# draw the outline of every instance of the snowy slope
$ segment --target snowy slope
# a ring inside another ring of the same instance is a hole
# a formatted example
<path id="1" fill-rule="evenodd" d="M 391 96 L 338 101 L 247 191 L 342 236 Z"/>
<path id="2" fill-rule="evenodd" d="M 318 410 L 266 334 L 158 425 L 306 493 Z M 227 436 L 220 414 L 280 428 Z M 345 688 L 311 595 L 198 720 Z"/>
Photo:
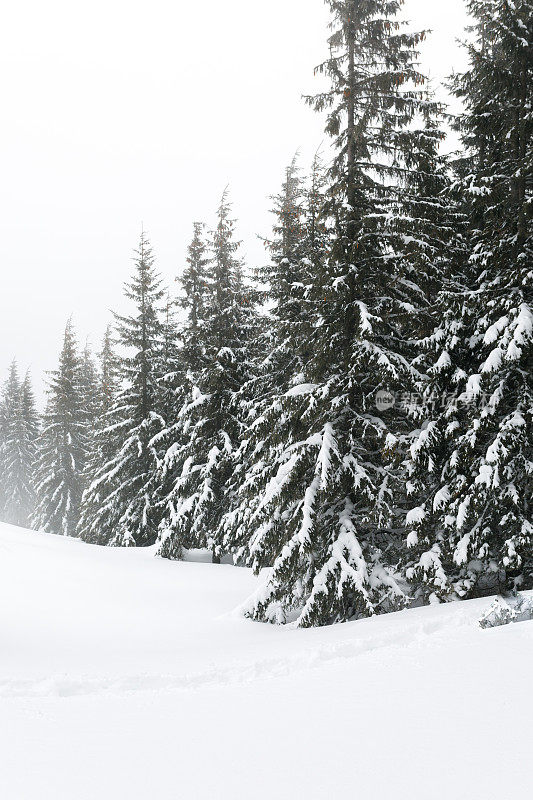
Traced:
<path id="1" fill-rule="evenodd" d="M 0 797 L 4 800 L 168 800 L 176 798 L 211 800 L 378 798 L 421 800 L 508 800 L 531 793 L 533 622 L 482 631 L 476 621 L 491 600 L 414 610 L 325 629 L 302 631 L 259 625 L 230 613 L 258 585 L 248 570 L 198 563 L 172 563 L 153 558 L 152 551 L 105 549 L 0 525 Z"/>

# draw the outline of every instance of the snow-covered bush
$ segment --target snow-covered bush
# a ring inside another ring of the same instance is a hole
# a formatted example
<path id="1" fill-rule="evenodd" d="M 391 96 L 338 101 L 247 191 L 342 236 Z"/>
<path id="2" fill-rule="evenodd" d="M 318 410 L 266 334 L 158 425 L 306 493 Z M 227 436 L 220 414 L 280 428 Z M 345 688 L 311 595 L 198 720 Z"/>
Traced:
<path id="1" fill-rule="evenodd" d="M 479 623 L 481 628 L 485 629 L 522 621 L 533 620 L 533 597 L 527 598 L 519 594 L 515 597 L 509 598 L 497 597 L 493 602 L 487 611 L 480 619 Z"/>

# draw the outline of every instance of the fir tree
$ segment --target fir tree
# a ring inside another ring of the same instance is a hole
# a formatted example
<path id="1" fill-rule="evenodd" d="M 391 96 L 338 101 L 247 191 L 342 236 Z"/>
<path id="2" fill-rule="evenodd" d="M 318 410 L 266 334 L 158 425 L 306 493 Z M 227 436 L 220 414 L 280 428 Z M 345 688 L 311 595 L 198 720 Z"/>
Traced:
<path id="1" fill-rule="evenodd" d="M 310 337 L 309 279 L 327 246 L 327 226 L 321 218 L 323 201 L 324 175 L 318 153 L 313 162 L 311 179 L 308 183 L 301 177 L 296 156 L 287 168 L 280 192 L 273 199 L 274 226 L 272 238 L 265 241 L 270 255 L 270 263 L 257 272 L 263 290 L 258 297 L 265 307 L 251 338 L 249 358 L 253 368 L 244 392 L 246 429 L 240 448 L 234 455 L 233 502 L 224 519 L 226 549 L 233 551 L 236 561 L 260 568 L 273 562 L 281 534 L 250 536 L 260 498 L 269 479 L 271 466 L 277 448 L 283 445 L 289 433 L 279 421 L 282 398 L 292 385 L 300 383 L 309 355 L 307 348 Z"/>
<path id="2" fill-rule="evenodd" d="M 20 384 L 16 362 L 12 362 L 0 409 L 1 424 L 0 469 L 2 476 L 2 485 L 0 497 L 0 518 L 8 523 L 28 528 L 34 507 L 35 499 L 33 485 L 33 475 L 36 453 L 36 441 L 38 434 L 39 425 L 29 373 Z"/>
<path id="3" fill-rule="evenodd" d="M 420 133 L 413 125 L 419 115 L 426 119 L 438 109 L 417 87 L 425 82 L 416 65 L 417 46 L 425 34 L 408 34 L 396 18 L 401 2 L 331 0 L 333 34 L 330 40 L 330 58 L 318 69 L 331 80 L 331 89 L 308 101 L 319 111 L 328 109 L 327 132 L 334 138 L 336 153 L 329 175 L 330 187 L 322 214 L 334 227 L 330 249 L 315 262 L 306 298 L 311 301 L 310 338 L 305 345 L 310 356 L 299 382 L 279 402 L 277 426 L 284 435 L 274 434 L 279 443 L 269 467 L 270 477 L 256 509 L 251 541 L 259 557 L 255 568 L 265 566 L 274 551 L 276 555 L 270 579 L 249 604 L 248 613 L 256 619 L 280 622 L 295 619 L 300 626 L 325 624 L 393 609 L 406 601 L 404 589 L 396 579 L 388 530 L 394 518 L 393 473 L 387 455 L 397 445 L 397 413 L 375 408 L 377 392 L 410 386 L 419 374 L 406 357 L 405 327 L 399 322 L 406 314 L 407 282 L 401 280 L 401 253 L 396 252 L 397 232 L 390 229 L 390 218 L 398 203 L 398 185 L 407 183 L 412 155 L 422 147 Z"/>
<path id="4" fill-rule="evenodd" d="M 296 156 L 287 168 L 280 193 L 273 198 L 275 220 L 273 240 L 267 242 L 272 259 L 270 264 L 260 272 L 260 277 L 267 286 L 273 324 L 268 334 L 273 337 L 269 352 L 270 380 L 278 392 L 283 392 L 283 387 L 288 388 L 294 375 L 301 372 L 302 351 L 294 348 L 294 342 L 306 340 L 305 324 L 308 318 L 305 308 L 306 279 L 310 271 L 308 240 L 306 236 L 305 217 L 306 192 Z"/>
<path id="5" fill-rule="evenodd" d="M 242 276 L 242 264 L 238 256 L 239 242 L 235 240 L 234 225 L 226 190 L 223 195 L 217 214 L 217 225 L 211 237 L 208 281 L 202 280 L 205 263 L 204 252 L 199 240 L 200 229 L 195 227 L 195 239 L 189 253 L 189 267 L 183 278 L 184 303 L 189 313 L 184 344 L 184 350 L 189 369 L 188 380 L 191 387 L 179 415 L 179 423 L 174 430 L 174 441 L 169 447 L 162 466 L 162 480 L 170 488 L 165 500 L 165 517 L 161 532 L 159 552 L 163 557 L 180 558 L 184 547 L 208 547 L 212 552 L 213 561 L 218 562 L 223 552 L 223 517 L 232 501 L 228 493 L 233 467 L 233 454 L 240 441 L 242 430 L 241 412 L 242 388 L 246 379 L 246 320 L 248 313 L 243 304 L 245 293 Z M 204 282 L 209 289 L 202 292 Z"/>
<path id="6" fill-rule="evenodd" d="M 155 543 L 158 525 L 157 510 L 154 503 L 157 454 L 151 443 L 152 438 L 164 427 L 164 421 L 158 412 L 163 323 L 161 303 L 165 293 L 155 269 L 153 255 L 147 236 L 143 231 L 134 261 L 135 267 L 132 279 L 125 287 L 126 297 L 134 304 L 135 310 L 130 316 L 115 315 L 117 323 L 118 341 L 125 353 L 120 359 L 120 388 L 110 410 L 106 415 L 108 423 L 102 432 L 102 437 L 108 437 L 111 457 L 99 466 L 84 496 L 84 518 L 83 537 L 93 541 L 122 546 L 145 546 Z"/>
<path id="7" fill-rule="evenodd" d="M 3 476 L 7 476 L 8 463 L 11 459 L 7 451 L 13 447 L 13 430 L 19 417 L 20 383 L 16 361 L 14 359 L 9 369 L 9 375 L 3 389 L 0 405 L 0 471 Z M 6 514 L 9 503 L 10 489 L 10 481 L 4 478 L 0 486 L 0 518 L 7 522 Z"/>
<path id="8" fill-rule="evenodd" d="M 99 382 L 98 395 L 98 418 L 100 419 L 106 416 L 111 410 L 113 406 L 119 386 L 120 374 L 120 367 L 119 360 L 114 350 L 114 342 L 112 325 L 108 325 L 106 329 L 102 343 L 102 348 L 99 355 L 99 369 L 98 378 Z"/>
<path id="9" fill-rule="evenodd" d="M 157 486 L 157 502 L 163 518 L 162 525 L 165 530 L 168 526 L 168 517 L 173 507 L 169 499 L 173 493 L 176 477 L 174 466 L 177 462 L 175 454 L 187 441 L 184 434 L 182 410 L 195 385 L 199 371 L 205 364 L 205 344 L 204 327 L 206 316 L 208 286 L 209 278 L 207 269 L 210 261 L 204 235 L 204 224 L 196 221 L 193 226 L 193 237 L 187 251 L 186 265 L 180 277 L 175 278 L 180 285 L 176 303 L 184 313 L 179 324 L 175 319 L 175 313 L 172 309 L 172 354 L 162 378 L 168 407 L 173 410 L 165 415 L 165 426 L 154 438 L 152 443 L 159 455 Z M 168 537 L 168 550 L 161 551 L 164 556 L 171 558 L 180 558 L 182 543 L 173 537 Z"/>
<path id="10" fill-rule="evenodd" d="M 173 424 L 181 406 L 179 399 L 183 392 L 183 387 L 186 381 L 184 370 L 184 361 L 179 332 L 179 326 L 177 321 L 176 308 L 177 302 L 167 292 L 162 325 L 162 344 L 160 362 L 158 369 L 160 380 L 158 395 L 158 410 L 164 421 L 166 431 Z"/>
<path id="11" fill-rule="evenodd" d="M 180 279 L 181 291 L 181 296 L 178 302 L 187 315 L 183 327 L 183 359 L 186 369 L 193 373 L 200 368 L 203 362 L 203 343 L 204 339 L 202 331 L 206 316 L 207 302 L 210 277 L 208 271 L 210 260 L 206 242 L 203 234 L 204 224 L 199 222 L 194 222 L 193 237 L 188 249 L 187 264 Z"/>
<path id="12" fill-rule="evenodd" d="M 105 544 L 109 539 L 107 531 L 102 531 L 99 526 L 99 517 L 100 505 L 103 501 L 109 488 L 105 482 L 95 491 L 93 487 L 93 481 L 103 465 L 107 464 L 114 456 L 114 440 L 109 435 L 110 415 L 113 408 L 119 387 L 119 361 L 113 349 L 113 334 L 112 327 L 108 325 L 105 332 L 99 357 L 99 368 L 96 373 L 96 403 L 93 426 L 89 432 L 88 449 L 81 511 L 78 529 L 80 537 L 89 542 L 97 544 Z"/>
<path id="13" fill-rule="evenodd" d="M 458 166 L 457 187 L 465 199 L 470 256 L 460 280 L 450 284 L 441 297 L 442 321 L 432 336 L 435 354 L 433 371 L 455 390 L 439 414 L 430 416 L 412 449 L 413 484 L 427 500 L 409 514 L 410 576 L 422 596 L 444 599 L 469 597 L 533 585 L 533 533 L 531 500 L 533 468 L 533 347 L 532 195 L 529 177 L 532 173 L 532 137 L 533 7 L 530 1 L 478 0 L 467 5 L 475 20 L 474 41 L 469 47 L 470 64 L 467 73 L 454 77 L 453 88 L 466 109 L 458 121 L 467 155 Z"/>
<path id="14" fill-rule="evenodd" d="M 87 342 L 81 355 L 80 374 L 82 395 L 84 398 L 84 405 L 86 416 L 87 430 L 89 438 L 97 418 L 99 402 L 99 393 L 97 369 L 88 342 Z"/>
<path id="15" fill-rule="evenodd" d="M 43 427 L 38 443 L 38 456 L 36 470 L 36 483 L 37 505 L 32 518 L 33 528 L 62 535 L 75 536 L 78 523 L 85 465 L 87 424 L 82 384 L 82 364 L 78 351 L 72 323 L 68 321 L 65 331 L 63 346 L 60 356 L 58 369 L 51 373 L 48 391 L 48 400 L 43 421 Z"/>

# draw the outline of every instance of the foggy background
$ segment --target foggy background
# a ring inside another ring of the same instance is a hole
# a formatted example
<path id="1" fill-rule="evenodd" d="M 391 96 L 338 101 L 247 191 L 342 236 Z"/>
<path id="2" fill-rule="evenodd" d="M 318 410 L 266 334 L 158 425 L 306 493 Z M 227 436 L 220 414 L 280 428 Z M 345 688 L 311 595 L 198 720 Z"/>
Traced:
<path id="1" fill-rule="evenodd" d="M 66 319 L 72 314 L 81 345 L 87 336 L 96 351 L 112 309 L 126 310 L 121 288 L 131 271 L 131 257 L 143 224 L 151 239 L 159 270 L 170 285 L 181 270 L 195 219 L 211 224 L 222 190 L 228 182 L 248 266 L 264 263 L 266 254 L 258 236 L 270 234 L 269 196 L 279 189 L 285 166 L 299 147 L 304 169 L 323 140 L 323 118 L 304 105 L 301 96 L 319 88 L 312 68 L 326 58 L 329 14 L 323 0 L 269 0 L 268 5 L 242 0 L 203 0 L 199 3 L 176 0 L 95 0 L 87 5 L 65 0 L 18 0 L 3 7 L 0 55 L 3 101 L 0 107 L 1 165 L 0 236 L 0 381 L 4 381 L 9 363 L 16 355 L 21 373 L 30 366 L 38 398 L 42 404 L 45 370 L 55 368 Z M 455 41 L 467 22 L 463 0 L 407 0 L 404 16 L 412 21 L 413 29 L 433 28 L 423 50 L 422 68 L 438 83 L 454 69 L 463 69 L 465 58 Z"/>

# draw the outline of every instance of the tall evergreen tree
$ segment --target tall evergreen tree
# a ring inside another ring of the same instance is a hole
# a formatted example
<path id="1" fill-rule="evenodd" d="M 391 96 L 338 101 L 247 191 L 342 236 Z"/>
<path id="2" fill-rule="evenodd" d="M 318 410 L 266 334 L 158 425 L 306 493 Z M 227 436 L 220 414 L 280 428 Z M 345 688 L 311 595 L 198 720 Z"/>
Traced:
<path id="1" fill-rule="evenodd" d="M 120 374 L 120 365 L 119 360 L 114 350 L 113 328 L 109 324 L 106 329 L 102 343 L 102 348 L 99 354 L 99 369 L 98 378 L 99 382 L 98 393 L 99 419 L 106 416 L 112 409 L 119 388 Z"/>
<path id="2" fill-rule="evenodd" d="M 325 624 L 389 610 L 406 602 L 403 587 L 397 582 L 387 531 L 394 518 L 393 477 L 387 456 L 397 443 L 395 412 L 375 408 L 377 392 L 410 386 L 418 374 L 405 355 L 404 327 L 398 322 L 406 315 L 407 281 L 401 281 L 401 253 L 396 252 L 397 233 L 390 230 L 390 217 L 397 206 L 398 184 L 406 185 L 412 154 L 422 149 L 421 134 L 414 124 L 419 115 L 426 119 L 438 109 L 417 87 L 425 82 L 416 65 L 417 47 L 425 33 L 408 33 L 396 18 L 402 2 L 330 0 L 333 33 L 330 42 L 330 58 L 318 69 L 331 80 L 331 89 L 308 101 L 319 111 L 328 109 L 327 132 L 334 138 L 336 153 L 329 175 L 330 186 L 323 214 L 333 222 L 334 230 L 330 249 L 314 266 L 308 298 L 312 301 L 311 338 L 305 345 L 310 354 L 299 385 L 291 388 L 279 404 L 278 421 L 286 430 L 270 468 L 270 479 L 257 507 L 253 540 L 263 539 L 265 556 L 277 553 L 269 580 L 251 601 L 247 612 L 256 619 L 282 622 L 293 619 L 301 626 Z"/>
<path id="3" fill-rule="evenodd" d="M 88 341 L 81 355 L 80 374 L 82 394 L 84 398 L 84 405 L 85 409 L 88 435 L 90 437 L 96 421 L 98 413 L 99 401 L 99 391 L 97 369 Z"/>
<path id="4" fill-rule="evenodd" d="M 66 328 L 58 368 L 51 373 L 48 391 L 48 401 L 43 420 L 43 427 L 38 443 L 38 456 L 36 470 L 36 484 L 37 504 L 32 519 L 33 527 L 48 532 L 71 536 L 76 535 L 82 491 L 86 452 L 86 439 L 87 427 L 85 403 L 82 387 L 82 363 L 78 351 L 72 322 L 68 321 Z"/>
<path id="5" fill-rule="evenodd" d="M 203 348 L 204 344 L 203 327 L 206 317 L 208 292 L 210 279 L 209 270 L 210 259 L 207 244 L 204 238 L 204 225 L 200 222 L 195 222 L 193 228 L 193 237 L 188 249 L 186 266 L 179 280 L 181 287 L 181 295 L 178 302 L 187 315 L 183 325 L 183 357 L 186 368 L 192 373 L 199 369 L 203 362 Z"/>
<path id="6" fill-rule="evenodd" d="M 8 464 L 11 459 L 9 452 L 13 446 L 13 430 L 19 415 L 20 383 L 16 361 L 14 359 L 9 369 L 9 374 L 3 389 L 0 405 L 0 472 L 3 477 L 0 487 L 0 518 L 6 521 L 7 511 L 10 502 L 9 498 L 13 488 L 7 478 L 8 470 Z"/>
<path id="7" fill-rule="evenodd" d="M 121 546 L 145 546 L 155 543 L 158 525 L 157 510 L 154 503 L 157 454 L 150 440 L 165 426 L 158 411 L 161 356 L 163 333 L 162 299 L 165 294 L 156 270 L 149 240 L 143 231 L 135 257 L 133 278 L 125 287 L 125 295 L 134 305 L 135 311 L 129 316 L 116 315 L 118 340 L 125 354 L 120 357 L 120 387 L 111 409 L 107 414 L 108 424 L 101 434 L 108 437 L 111 454 L 110 458 L 98 468 L 84 496 L 85 507 L 83 536 L 89 540 Z"/>
<path id="8" fill-rule="evenodd" d="M 35 503 L 33 481 L 36 453 L 36 440 L 38 435 L 39 425 L 29 373 L 20 384 L 16 362 L 12 362 L 0 409 L 1 427 L 2 431 L 0 449 L 0 472 L 2 476 L 2 484 L 0 492 L 0 517 L 4 522 L 28 528 Z"/>
<path id="9" fill-rule="evenodd" d="M 251 339 L 250 356 L 253 367 L 244 395 L 247 411 L 245 416 L 246 428 L 240 448 L 236 451 L 233 481 L 233 502 L 224 519 L 226 549 L 231 550 L 237 561 L 260 568 L 273 562 L 282 532 L 276 532 L 285 523 L 280 519 L 251 537 L 258 503 L 270 476 L 271 464 L 279 448 L 283 447 L 290 434 L 279 418 L 284 396 L 291 386 L 301 383 L 304 370 L 309 358 L 307 347 L 310 337 L 309 281 L 324 249 L 328 246 L 326 226 L 320 215 L 323 202 L 324 176 L 318 154 L 314 160 L 311 178 L 308 183 L 301 177 L 296 156 L 287 168 L 280 192 L 273 199 L 274 226 L 272 238 L 266 241 L 271 263 L 257 271 L 263 291 L 259 293 L 259 301 L 268 300 Z"/>
<path id="10" fill-rule="evenodd" d="M 462 279 L 447 287 L 441 299 L 444 319 L 432 335 L 435 356 L 433 372 L 455 389 L 440 413 L 429 417 L 412 450 L 413 485 L 427 500 L 410 514 L 408 543 L 412 551 L 410 574 L 421 595 L 445 599 L 462 598 L 533 585 L 533 532 L 531 499 L 533 484 L 533 300 L 532 175 L 533 4 L 525 0 L 472 0 L 466 5 L 474 20 L 474 40 L 469 47 L 470 68 L 452 81 L 455 92 L 465 105 L 458 122 L 467 156 L 458 166 L 458 188 L 465 199 L 470 257 L 464 267 Z"/>
<path id="11" fill-rule="evenodd" d="M 210 278 L 208 274 L 209 256 L 204 234 L 204 224 L 196 221 L 193 226 L 193 236 L 187 252 L 186 265 L 182 273 L 176 280 L 179 284 L 177 304 L 182 312 L 176 331 L 177 339 L 173 348 L 171 372 L 163 372 L 163 381 L 169 404 L 172 408 L 172 415 L 167 414 L 165 427 L 153 438 L 153 445 L 160 455 L 157 482 L 157 502 L 162 514 L 162 529 L 167 532 L 173 505 L 170 499 L 173 495 L 176 478 L 175 466 L 179 461 L 178 451 L 187 444 L 182 411 L 197 381 L 199 372 L 205 365 L 205 338 L 204 331 Z M 161 548 L 161 554 L 170 558 L 181 558 L 182 541 L 165 533 L 163 538 L 169 548 Z"/>
<path id="12" fill-rule="evenodd" d="M 176 311 L 177 301 L 167 292 L 163 313 L 162 330 L 162 343 L 158 373 L 160 377 L 158 396 L 158 411 L 164 421 L 164 431 L 173 424 L 181 406 L 179 399 L 183 391 L 182 387 L 185 383 L 184 362 Z"/>
<path id="13" fill-rule="evenodd" d="M 112 326 L 108 325 L 105 332 L 99 357 L 99 367 L 96 373 L 96 407 L 94 411 L 94 422 L 89 433 L 88 449 L 81 511 L 78 529 L 80 537 L 89 542 L 99 544 L 107 543 L 109 536 L 107 531 L 102 531 L 99 526 L 99 516 L 100 506 L 106 496 L 109 487 L 105 481 L 95 490 L 92 483 L 103 466 L 115 456 L 114 447 L 115 443 L 113 437 L 109 435 L 108 428 L 111 422 L 110 417 L 119 387 L 119 360 L 114 352 Z"/>
<path id="14" fill-rule="evenodd" d="M 191 387 L 180 413 L 174 441 L 169 447 L 162 466 L 164 483 L 170 486 L 165 502 L 165 517 L 161 532 L 159 552 L 163 557 L 180 558 L 184 547 L 208 547 L 212 552 L 214 562 L 218 562 L 224 550 L 222 520 L 231 502 L 228 491 L 233 469 L 233 452 L 239 443 L 242 432 L 241 410 L 242 388 L 246 379 L 246 320 L 249 313 L 242 302 L 245 294 L 242 275 L 242 264 L 238 256 L 239 243 L 235 238 L 235 225 L 226 189 L 217 212 L 217 225 L 211 236 L 208 282 L 201 279 L 205 264 L 204 252 L 199 240 L 199 228 L 195 228 L 195 240 L 189 252 L 189 267 L 184 276 L 183 285 L 189 318 L 184 350 L 189 364 L 189 379 Z M 202 282 L 207 284 L 208 292 L 201 291 Z"/>

